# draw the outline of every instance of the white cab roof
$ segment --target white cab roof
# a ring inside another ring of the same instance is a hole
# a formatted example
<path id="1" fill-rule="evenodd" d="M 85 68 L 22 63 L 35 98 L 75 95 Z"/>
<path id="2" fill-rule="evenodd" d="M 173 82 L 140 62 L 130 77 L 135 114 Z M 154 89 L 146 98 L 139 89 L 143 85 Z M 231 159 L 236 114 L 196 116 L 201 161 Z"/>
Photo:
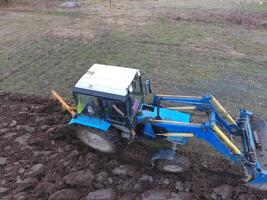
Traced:
<path id="1" fill-rule="evenodd" d="M 77 88 L 96 91 L 111 94 L 122 96 L 126 96 L 128 92 L 127 90 L 130 85 L 137 74 L 140 76 L 140 71 L 136 69 L 121 67 L 105 65 L 98 64 L 94 64 L 80 79 L 76 84 L 75 87 Z"/>

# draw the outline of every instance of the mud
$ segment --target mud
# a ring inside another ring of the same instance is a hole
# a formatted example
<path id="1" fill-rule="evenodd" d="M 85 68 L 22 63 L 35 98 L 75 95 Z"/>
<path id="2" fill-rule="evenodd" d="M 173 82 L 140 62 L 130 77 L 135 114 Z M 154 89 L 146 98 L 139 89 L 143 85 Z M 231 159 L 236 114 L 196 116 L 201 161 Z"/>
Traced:
<path id="1" fill-rule="evenodd" d="M 75 127 L 68 127 L 67 123 L 69 116 L 61 110 L 57 104 L 51 100 L 34 96 L 4 93 L 1 93 L 0 98 L 0 199 L 4 200 L 17 199 L 24 200 L 37 199 L 41 200 L 48 199 L 52 200 L 99 199 L 103 200 L 114 199 L 140 199 L 144 200 L 177 199 L 262 199 L 267 198 L 267 193 L 243 186 L 239 170 L 230 165 L 228 161 L 213 156 L 209 157 L 207 151 L 205 156 L 200 157 L 195 150 L 188 153 L 192 161 L 192 166 L 188 172 L 176 175 L 159 172 L 149 165 L 149 157 L 153 151 L 152 147 L 138 143 L 122 148 L 121 152 L 114 155 L 107 155 L 96 152 L 85 146 L 75 137 Z"/>

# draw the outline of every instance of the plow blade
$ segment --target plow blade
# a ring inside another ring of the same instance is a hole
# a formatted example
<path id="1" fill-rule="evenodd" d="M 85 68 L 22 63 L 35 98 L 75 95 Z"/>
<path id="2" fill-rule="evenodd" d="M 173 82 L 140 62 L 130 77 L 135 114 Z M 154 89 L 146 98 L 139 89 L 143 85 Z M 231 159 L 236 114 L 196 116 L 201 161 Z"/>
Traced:
<path id="1" fill-rule="evenodd" d="M 63 109 L 63 110 L 67 110 L 71 115 L 74 119 L 76 116 L 76 109 L 73 107 L 69 106 L 66 102 L 63 97 L 60 96 L 57 92 L 53 91 L 51 91 L 53 99 L 58 101 L 61 105 Z"/>

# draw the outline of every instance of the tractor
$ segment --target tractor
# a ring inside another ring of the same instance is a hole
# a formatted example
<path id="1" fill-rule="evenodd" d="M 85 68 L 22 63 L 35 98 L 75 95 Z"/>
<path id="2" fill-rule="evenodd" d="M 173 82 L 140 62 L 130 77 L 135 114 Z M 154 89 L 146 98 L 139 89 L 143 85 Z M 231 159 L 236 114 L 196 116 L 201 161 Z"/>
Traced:
<path id="1" fill-rule="evenodd" d="M 161 148 L 151 157 L 151 163 L 160 170 L 175 173 L 186 171 L 190 166 L 188 158 L 183 155 L 178 154 L 176 150 L 181 145 L 187 145 L 191 137 L 203 141 L 212 147 L 219 153 L 229 159 L 235 164 L 239 166 L 242 170 L 246 184 L 261 189 L 267 189 L 267 171 L 263 168 L 267 166 L 267 150 L 264 146 L 267 140 L 267 126 L 265 121 L 260 119 L 251 112 L 241 108 L 239 116 L 236 120 L 230 115 L 214 96 L 210 95 L 202 96 L 186 96 L 157 94 L 153 96 L 152 103 L 145 102 L 145 96 L 152 93 L 151 88 L 150 79 L 143 82 L 140 70 L 136 69 L 98 64 L 94 64 L 79 80 L 72 89 L 75 106 L 68 105 L 61 96 L 54 91 L 52 91 L 53 98 L 59 101 L 63 108 L 70 112 L 72 117 L 69 124 L 77 126 L 77 136 L 83 143 L 92 148 L 104 153 L 115 153 L 120 145 L 122 139 L 133 142 L 140 138 L 145 138 L 149 140 L 158 141 L 164 140 L 170 143 L 170 148 Z M 193 117 L 195 113 L 204 113 L 205 118 L 193 121 Z"/>

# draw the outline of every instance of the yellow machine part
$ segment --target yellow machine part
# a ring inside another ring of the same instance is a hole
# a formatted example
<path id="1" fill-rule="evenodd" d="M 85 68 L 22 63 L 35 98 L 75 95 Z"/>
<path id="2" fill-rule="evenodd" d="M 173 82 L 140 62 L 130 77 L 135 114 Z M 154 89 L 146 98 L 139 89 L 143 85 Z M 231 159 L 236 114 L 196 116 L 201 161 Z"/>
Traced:
<path id="1" fill-rule="evenodd" d="M 226 135 L 217 125 L 213 124 L 211 124 L 211 126 L 213 130 L 227 146 L 229 146 L 231 150 L 234 154 L 241 154 L 241 152 L 236 146 Z M 185 124 L 190 125 L 201 126 L 201 124 L 195 123 L 186 123 L 173 121 L 163 120 L 150 120 L 150 122 L 159 123 L 164 123 L 181 124 Z M 181 137 L 194 137 L 194 134 L 192 133 L 164 133 L 160 135 L 162 135 L 168 137 L 174 136 Z"/>
<path id="2" fill-rule="evenodd" d="M 241 154 L 241 152 L 236 146 L 225 134 L 217 125 L 213 124 L 211 124 L 212 128 L 219 137 L 223 140 L 225 144 L 229 146 L 233 152 L 233 153 L 237 154 Z"/>
<path id="3" fill-rule="evenodd" d="M 68 105 L 64 99 L 64 98 L 60 96 L 57 92 L 53 91 L 51 91 L 53 99 L 57 100 L 61 105 L 63 109 L 63 110 L 67 110 L 71 115 L 73 117 L 77 116 L 76 115 L 76 109 L 73 107 Z"/>
<path id="4" fill-rule="evenodd" d="M 235 121 L 231 116 L 223 107 L 216 98 L 212 96 L 211 101 L 216 107 L 219 111 L 220 112 L 221 112 L 228 121 L 230 123 L 236 125 L 236 122 Z"/>
<path id="5" fill-rule="evenodd" d="M 180 111 L 192 111 L 196 110 L 196 106 L 187 106 L 183 107 L 167 107 L 167 109 L 175 110 Z"/>
<path id="6" fill-rule="evenodd" d="M 162 123 L 177 124 L 181 124 L 190 125 L 201 126 L 201 124 L 199 123 L 190 123 L 182 122 L 167 120 L 158 120 L 150 119 L 152 120 L 148 120 L 153 123 L 153 122 L 156 123 Z"/>
<path id="7" fill-rule="evenodd" d="M 161 135 L 167 137 L 188 137 L 189 138 L 194 137 L 194 134 L 192 133 L 165 133 L 161 134 L 157 134 L 157 135 Z"/>

